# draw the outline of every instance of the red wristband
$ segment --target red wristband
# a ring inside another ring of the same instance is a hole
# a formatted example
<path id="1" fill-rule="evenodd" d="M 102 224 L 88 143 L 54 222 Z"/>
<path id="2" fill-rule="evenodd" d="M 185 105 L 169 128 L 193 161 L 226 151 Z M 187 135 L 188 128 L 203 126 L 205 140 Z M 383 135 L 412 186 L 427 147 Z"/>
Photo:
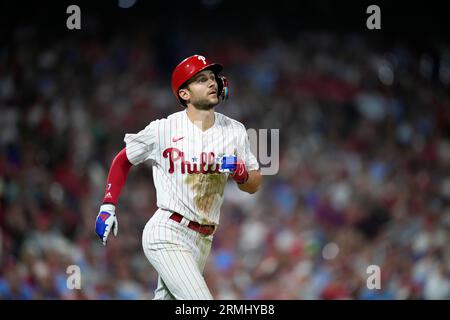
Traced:
<path id="1" fill-rule="evenodd" d="M 245 164 L 242 160 L 238 159 L 236 165 L 236 169 L 233 174 L 232 178 L 239 184 L 241 184 L 246 183 L 249 177 Z"/>

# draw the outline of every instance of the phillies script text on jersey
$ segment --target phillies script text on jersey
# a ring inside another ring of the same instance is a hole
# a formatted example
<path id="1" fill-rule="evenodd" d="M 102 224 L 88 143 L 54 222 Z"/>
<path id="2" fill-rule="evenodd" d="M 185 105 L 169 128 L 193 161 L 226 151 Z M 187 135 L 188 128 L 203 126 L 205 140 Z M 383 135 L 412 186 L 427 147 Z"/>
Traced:
<path id="1" fill-rule="evenodd" d="M 251 151 L 247 132 L 244 125 L 239 122 L 219 113 L 214 114 L 215 120 L 213 126 L 204 132 L 193 122 L 189 118 L 185 110 L 170 115 L 166 118 L 153 120 L 142 130 L 135 134 L 129 133 L 125 135 L 126 151 L 128 160 L 134 165 L 149 161 L 152 166 L 152 173 L 156 191 L 158 208 L 181 214 L 188 220 L 195 221 L 202 224 L 219 224 L 220 209 L 224 199 L 224 190 L 229 176 L 228 172 L 224 173 L 220 168 L 225 155 L 235 155 L 244 161 L 248 171 L 259 170 L 259 163 Z"/>
<path id="2" fill-rule="evenodd" d="M 212 151 L 207 154 L 206 152 L 201 152 L 200 158 L 200 162 L 197 166 L 197 163 L 191 163 L 185 160 L 183 151 L 176 148 L 171 147 L 163 150 L 163 157 L 169 159 L 170 166 L 169 167 L 168 172 L 172 174 L 175 170 L 175 163 L 180 159 L 181 169 L 181 173 L 183 174 L 187 173 L 192 174 L 200 174 L 198 173 L 207 174 L 220 173 L 220 164 L 215 163 L 215 155 Z"/>

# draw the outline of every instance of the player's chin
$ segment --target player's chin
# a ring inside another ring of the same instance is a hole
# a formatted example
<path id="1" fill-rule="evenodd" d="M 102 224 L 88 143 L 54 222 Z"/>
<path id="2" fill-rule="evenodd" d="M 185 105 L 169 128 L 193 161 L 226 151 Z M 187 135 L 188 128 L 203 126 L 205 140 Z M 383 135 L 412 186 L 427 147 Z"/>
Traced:
<path id="1" fill-rule="evenodd" d="M 209 110 L 211 109 L 218 104 L 219 101 L 217 97 L 208 97 L 208 98 L 196 104 L 195 105 L 197 109 L 204 110 Z"/>
<path id="2" fill-rule="evenodd" d="M 214 106 L 218 104 L 219 103 L 219 99 L 216 95 L 212 96 L 214 95 L 210 95 L 209 100 L 210 104 L 212 104 Z"/>

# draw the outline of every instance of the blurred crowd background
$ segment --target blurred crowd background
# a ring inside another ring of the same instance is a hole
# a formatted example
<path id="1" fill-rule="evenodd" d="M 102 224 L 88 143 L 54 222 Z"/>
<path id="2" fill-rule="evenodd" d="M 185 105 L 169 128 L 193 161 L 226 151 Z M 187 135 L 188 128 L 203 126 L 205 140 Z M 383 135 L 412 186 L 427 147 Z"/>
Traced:
<path id="1" fill-rule="evenodd" d="M 222 64 L 231 84 L 231 99 L 215 109 L 255 129 L 280 129 L 280 168 L 278 174 L 264 177 L 262 189 L 252 196 L 243 193 L 231 182 L 227 185 L 220 223 L 205 272 L 206 281 L 216 299 L 450 299 L 450 44 L 447 37 L 386 38 L 380 33 L 296 29 L 289 25 L 285 28 L 254 16 L 245 21 L 246 29 L 211 23 L 200 15 L 194 19 L 185 19 L 162 33 L 164 19 L 160 18 L 132 28 L 123 28 L 120 23 L 104 25 L 83 12 L 83 32 L 53 31 L 35 24 L 24 24 L 10 29 L 5 41 L 0 46 L 0 299 L 152 299 L 158 276 L 144 256 L 140 241 L 143 227 L 156 209 L 151 167 L 145 164 L 132 168 L 118 204 L 119 235 L 103 247 L 93 230 L 111 160 L 123 146 L 124 134 L 138 132 L 151 121 L 181 110 L 169 89 L 172 68 L 183 58 L 196 52 Z M 68 265 L 78 265 L 81 270 L 81 290 L 69 290 L 66 285 Z M 371 290 L 366 286 L 371 264 L 381 269 L 381 289 Z M 221 1 L 202 1 L 211 7 Z"/>

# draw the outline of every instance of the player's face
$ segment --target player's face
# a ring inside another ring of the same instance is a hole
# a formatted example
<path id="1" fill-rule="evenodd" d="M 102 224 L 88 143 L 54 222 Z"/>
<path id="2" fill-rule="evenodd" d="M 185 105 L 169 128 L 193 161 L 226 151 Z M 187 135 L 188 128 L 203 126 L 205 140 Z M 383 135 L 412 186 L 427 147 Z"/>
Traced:
<path id="1" fill-rule="evenodd" d="M 210 70 L 204 70 L 195 75 L 191 80 L 188 86 L 188 90 L 190 95 L 189 99 L 191 104 L 198 109 L 203 110 L 208 110 L 212 108 L 220 102 L 217 95 L 218 89 L 218 85 L 214 73 Z"/>

